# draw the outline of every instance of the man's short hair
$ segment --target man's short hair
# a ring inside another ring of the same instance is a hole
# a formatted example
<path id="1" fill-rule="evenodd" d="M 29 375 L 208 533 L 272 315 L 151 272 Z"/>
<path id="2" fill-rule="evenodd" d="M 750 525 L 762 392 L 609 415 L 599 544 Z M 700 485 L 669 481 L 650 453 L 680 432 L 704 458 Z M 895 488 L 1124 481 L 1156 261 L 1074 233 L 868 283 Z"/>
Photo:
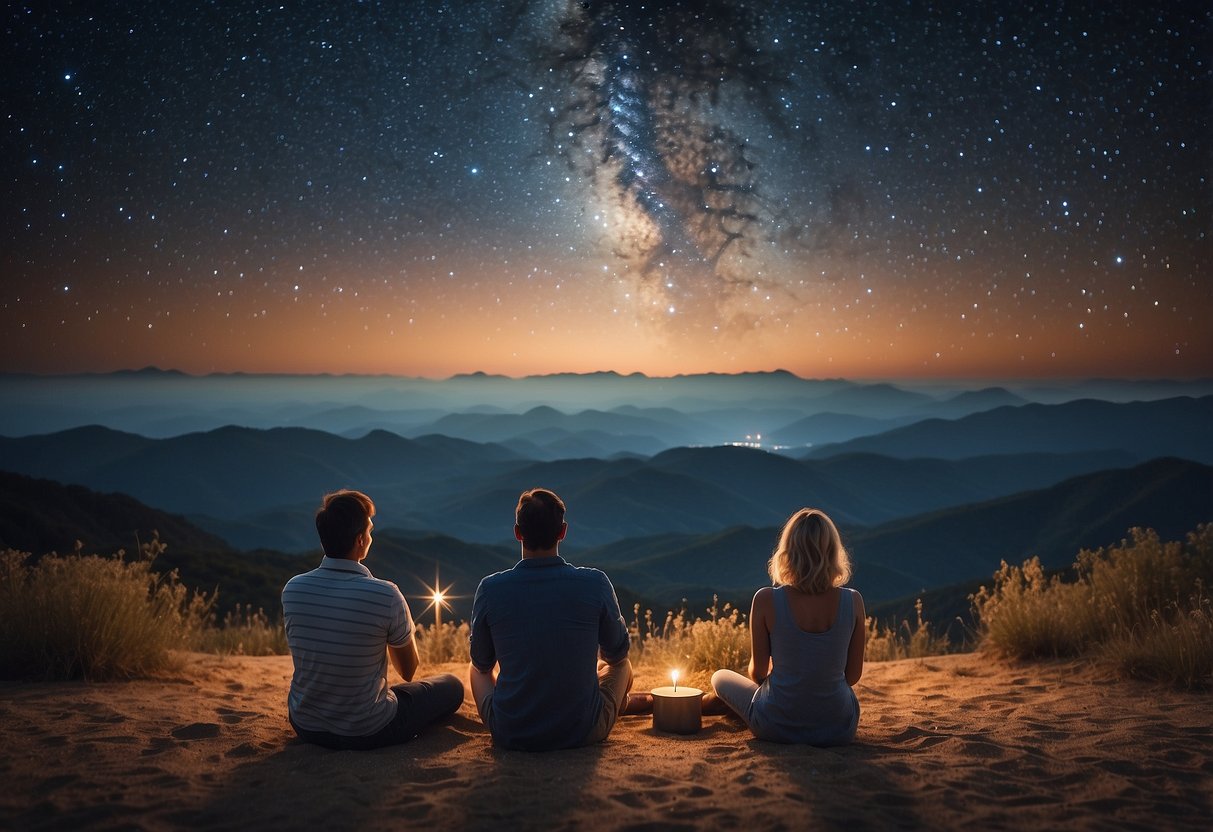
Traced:
<path id="1" fill-rule="evenodd" d="M 322 504 L 315 513 L 315 525 L 326 556 L 342 558 L 347 557 L 353 549 L 358 536 L 366 531 L 370 519 L 375 513 L 375 506 L 371 498 L 359 491 L 342 489 L 324 496 Z"/>
<path id="2" fill-rule="evenodd" d="M 562 500 L 551 490 L 536 488 L 523 492 L 520 496 L 516 510 L 516 521 L 524 548 L 531 551 L 541 551 L 550 549 L 556 545 L 560 538 L 563 527 L 566 508 Z"/>

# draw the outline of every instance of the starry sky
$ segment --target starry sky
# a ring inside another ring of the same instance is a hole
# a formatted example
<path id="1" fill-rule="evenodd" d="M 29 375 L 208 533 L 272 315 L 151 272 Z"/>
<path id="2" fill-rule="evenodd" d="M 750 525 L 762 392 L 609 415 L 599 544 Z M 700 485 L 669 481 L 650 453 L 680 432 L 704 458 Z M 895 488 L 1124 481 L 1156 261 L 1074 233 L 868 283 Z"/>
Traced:
<path id="1" fill-rule="evenodd" d="M 0 217 L 0 370 L 43 373 L 98 372 L 152 365 L 191 372 L 386 373 L 437 378 L 474 370 L 511 375 L 608 370 L 657 374 L 785 369 L 807 377 L 1188 377 L 1213 375 L 1213 286 L 1210 282 L 1211 13 L 1206 2 L 986 2 L 963 8 L 927 2 L 527 2 L 271 2 L 183 2 L 8 3 L 5 14 Z"/>

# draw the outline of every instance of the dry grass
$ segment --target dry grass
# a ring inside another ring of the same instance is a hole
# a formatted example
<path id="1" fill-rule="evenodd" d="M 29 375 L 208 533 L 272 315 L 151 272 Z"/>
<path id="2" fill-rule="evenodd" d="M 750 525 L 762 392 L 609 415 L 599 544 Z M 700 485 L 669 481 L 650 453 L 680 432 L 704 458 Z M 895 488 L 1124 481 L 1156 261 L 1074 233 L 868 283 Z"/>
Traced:
<path id="1" fill-rule="evenodd" d="M 634 663 L 665 671 L 677 669 L 683 679 L 701 684 L 717 669 L 728 668 L 743 673 L 750 658 L 750 635 L 746 616 L 729 604 L 719 607 L 715 596 L 712 605 L 705 610 L 706 617 L 690 617 L 686 609 L 668 612 L 661 624 L 656 623 L 651 610 L 647 610 L 642 619 L 639 604 L 634 609 L 633 620 L 629 628 L 632 642 L 631 657 Z"/>
<path id="2" fill-rule="evenodd" d="M 1181 542 L 1162 542 L 1153 530 L 1134 529 L 1119 546 L 1080 553 L 1071 571 L 1047 577 L 1036 557 L 1017 567 L 1003 563 L 990 588 L 982 587 L 971 599 L 985 645 L 1000 653 L 1017 658 L 1092 655 L 1130 675 L 1174 683 L 1188 689 L 1213 686 L 1213 611 L 1206 588 L 1213 577 L 1213 526 L 1203 525 Z"/>
<path id="3" fill-rule="evenodd" d="M 718 669 L 727 668 L 745 673 L 751 655 L 751 638 L 747 616 L 727 603 L 721 608 L 715 598 L 712 606 L 705 610 L 706 617 L 690 617 L 685 609 L 667 614 L 661 624 L 657 624 L 650 609 L 641 616 L 639 604 L 634 609 L 631 630 L 633 662 L 649 667 L 677 669 L 688 679 L 702 682 Z M 884 627 L 871 618 L 867 619 L 866 661 L 883 661 L 930 656 L 951 652 L 952 646 L 946 637 L 933 633 L 929 623 L 923 619 L 922 604 L 916 604 L 917 618 L 914 624 L 903 621 L 899 627 Z"/>
<path id="4" fill-rule="evenodd" d="M 1137 529 L 1117 547 L 1080 553 L 1070 574 L 1048 576 L 1034 558 L 1017 567 L 1003 564 L 990 586 L 971 596 L 983 645 L 1016 658 L 1093 655 L 1131 675 L 1167 681 L 1189 688 L 1213 686 L 1213 604 L 1206 589 L 1213 578 L 1213 526 L 1205 525 L 1181 542 L 1162 543 L 1153 531 Z M 159 576 L 151 566 L 165 545 L 156 538 L 140 547 L 139 558 L 48 555 L 35 561 L 29 554 L 11 551 L 0 554 L 0 675 L 7 677 L 114 679 L 150 675 L 175 667 L 178 650 L 264 655 L 288 652 L 282 624 L 262 611 L 238 607 L 218 624 L 213 613 L 214 598 L 184 588 L 175 572 Z M 685 608 L 656 621 L 651 612 L 635 608 L 631 627 L 633 662 L 652 668 L 680 669 L 684 679 L 702 682 L 718 667 L 744 671 L 750 655 L 749 625 L 742 611 L 714 600 L 703 616 L 690 616 Z M 915 621 L 888 628 L 868 618 L 866 661 L 881 661 L 937 655 L 953 649 L 945 637 L 933 633 L 919 603 Z M 468 660 L 468 624 L 447 622 L 438 627 L 418 625 L 416 645 L 425 664 Z"/>
<path id="5" fill-rule="evenodd" d="M 889 627 L 880 624 L 872 617 L 866 619 L 865 661 L 890 661 L 911 658 L 920 658 L 953 652 L 954 648 L 946 636 L 934 633 L 929 621 L 924 620 L 922 602 L 920 598 L 915 604 L 916 621 L 912 624 L 904 619 L 898 627 Z"/>
<path id="6" fill-rule="evenodd" d="M 214 596 L 192 591 L 180 583 L 177 573 L 157 574 L 152 563 L 167 546 L 156 537 L 140 546 L 138 558 L 128 561 L 122 551 L 110 558 L 83 554 L 79 548 L 71 555 L 50 554 L 35 560 L 31 554 L 10 550 L 0 554 L 0 673 L 4 678 L 83 679 L 98 680 L 145 677 L 180 667 L 182 651 L 190 650 L 230 654 L 263 655 L 286 653 L 286 641 L 281 621 L 273 621 L 262 611 L 238 607 L 217 624 L 214 612 Z"/>
<path id="7" fill-rule="evenodd" d="M 469 636 L 470 628 L 468 623 L 443 622 L 439 625 L 416 624 L 415 639 L 422 666 L 433 664 L 452 662 L 470 662 L 469 649 Z"/>
<path id="8" fill-rule="evenodd" d="M 249 655 L 253 656 L 282 655 L 289 652 L 285 631 L 281 618 L 273 620 L 261 609 L 254 610 L 237 604 L 235 609 L 225 615 L 222 624 L 217 627 L 211 618 L 195 632 L 192 648 L 199 651 L 227 655 Z"/>
<path id="9" fill-rule="evenodd" d="M 210 615 L 210 602 L 205 596 L 191 593 L 178 581 L 176 573 L 160 576 L 151 569 L 152 561 L 164 548 L 158 538 L 142 546 L 139 559 L 126 562 L 120 555 L 113 557 L 48 555 L 33 563 L 30 554 L 9 550 L 0 555 L 0 667 L 5 677 L 115 679 L 149 675 L 175 667 L 174 650 L 191 648 L 193 639 Z"/>

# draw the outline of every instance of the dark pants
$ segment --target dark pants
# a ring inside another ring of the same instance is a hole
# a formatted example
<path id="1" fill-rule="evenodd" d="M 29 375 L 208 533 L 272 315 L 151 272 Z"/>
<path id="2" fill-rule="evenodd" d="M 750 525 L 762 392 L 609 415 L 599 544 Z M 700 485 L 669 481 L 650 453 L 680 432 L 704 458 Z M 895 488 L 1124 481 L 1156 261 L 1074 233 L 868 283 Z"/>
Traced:
<path id="1" fill-rule="evenodd" d="M 463 702 L 464 690 L 462 682 L 450 673 L 392 686 L 397 699 L 397 710 L 392 720 L 375 734 L 364 736 L 346 736 L 327 732 L 302 729 L 291 722 L 296 734 L 305 741 L 338 750 L 365 750 L 403 743 L 411 739 L 430 724 L 453 715 Z"/>

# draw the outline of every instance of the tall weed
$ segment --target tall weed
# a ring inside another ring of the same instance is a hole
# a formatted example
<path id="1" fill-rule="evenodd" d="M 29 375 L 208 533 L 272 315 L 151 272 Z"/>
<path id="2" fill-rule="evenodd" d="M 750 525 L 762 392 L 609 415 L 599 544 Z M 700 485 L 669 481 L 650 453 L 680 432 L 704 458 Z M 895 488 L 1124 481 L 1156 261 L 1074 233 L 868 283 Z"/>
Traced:
<path id="1" fill-rule="evenodd" d="M 746 616 L 730 604 L 718 605 L 718 598 L 714 596 L 712 605 L 705 610 L 707 617 L 690 617 L 685 607 L 676 612 L 670 611 L 658 626 L 649 609 L 641 620 L 639 604 L 635 607 L 631 628 L 633 659 L 646 665 L 679 670 L 683 674 L 693 673 L 708 674 L 722 667 L 744 672 L 750 657 L 750 635 Z"/>
<path id="2" fill-rule="evenodd" d="M 469 635 L 470 629 L 468 623 L 441 622 L 437 625 L 417 624 L 415 631 L 415 640 L 419 656 L 423 665 L 453 662 L 470 662 L 469 647 Z"/>
<path id="3" fill-rule="evenodd" d="M 260 608 L 255 610 L 238 604 L 225 615 L 221 625 L 217 626 L 210 616 L 204 626 L 196 629 L 190 648 L 198 651 L 228 655 L 245 655 L 254 656 L 281 655 L 289 652 L 284 626 L 281 619 L 273 620 Z"/>
<path id="4" fill-rule="evenodd" d="M 138 560 L 124 561 L 121 554 L 113 557 L 48 555 L 33 563 L 30 554 L 9 550 L 0 555 L 0 673 L 5 677 L 116 679 L 152 674 L 174 666 L 173 650 L 188 648 L 196 632 L 205 626 L 212 602 L 204 595 L 192 593 L 180 583 L 175 572 L 160 576 L 151 569 L 153 559 L 165 548 L 158 538 L 141 546 Z"/>
<path id="5" fill-rule="evenodd" d="M 896 628 L 882 625 L 871 617 L 866 618 L 865 661 L 889 661 L 940 655 L 950 652 L 953 647 L 947 636 L 933 632 L 930 622 L 924 619 L 922 602 L 920 598 L 915 604 L 916 620 L 914 624 L 904 619 Z"/>
<path id="6" fill-rule="evenodd" d="M 716 598 L 704 617 L 691 618 L 684 607 L 677 612 L 670 611 L 659 625 L 647 609 L 642 617 L 637 604 L 630 627 L 635 659 L 647 665 L 677 669 L 685 673 L 710 673 L 722 667 L 745 673 L 751 654 L 751 637 L 747 617 L 729 604 L 719 607 Z M 903 621 L 899 628 L 883 627 L 870 617 L 866 622 L 867 632 L 865 660 L 882 661 L 944 654 L 952 648 L 948 639 L 933 632 L 929 622 L 924 620 L 921 601 L 916 606 L 917 614 L 915 624 Z"/>
<path id="7" fill-rule="evenodd" d="M 1162 542 L 1153 530 L 1135 529 L 1118 546 L 1080 552 L 1071 571 L 1046 577 L 1036 557 L 1017 567 L 1003 563 L 991 587 L 983 587 L 970 598 L 985 644 L 1006 655 L 1021 658 L 1097 655 L 1130 675 L 1174 682 L 1190 689 L 1213 685 L 1213 617 L 1206 588 L 1213 577 L 1213 526 L 1202 525 L 1182 542 Z"/>

